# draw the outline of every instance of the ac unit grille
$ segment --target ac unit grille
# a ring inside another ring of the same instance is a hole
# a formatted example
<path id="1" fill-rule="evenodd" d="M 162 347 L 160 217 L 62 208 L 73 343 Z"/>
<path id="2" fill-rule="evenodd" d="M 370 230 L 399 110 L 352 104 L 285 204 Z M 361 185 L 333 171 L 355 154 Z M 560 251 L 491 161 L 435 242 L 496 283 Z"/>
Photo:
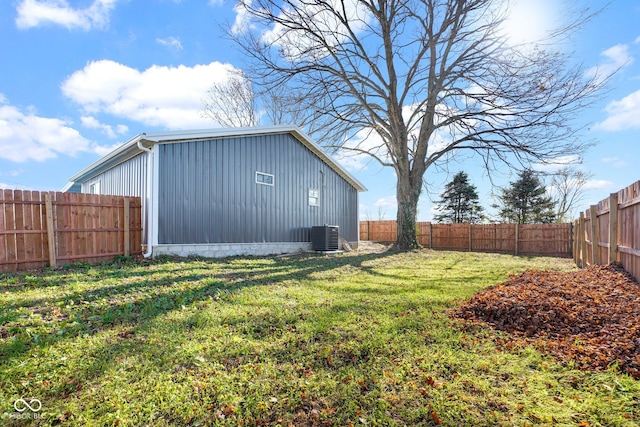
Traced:
<path id="1" fill-rule="evenodd" d="M 315 251 L 334 251 L 339 249 L 339 227 L 335 225 L 324 225 L 322 226 L 315 226 L 311 227 L 311 235 L 312 249 Z"/>

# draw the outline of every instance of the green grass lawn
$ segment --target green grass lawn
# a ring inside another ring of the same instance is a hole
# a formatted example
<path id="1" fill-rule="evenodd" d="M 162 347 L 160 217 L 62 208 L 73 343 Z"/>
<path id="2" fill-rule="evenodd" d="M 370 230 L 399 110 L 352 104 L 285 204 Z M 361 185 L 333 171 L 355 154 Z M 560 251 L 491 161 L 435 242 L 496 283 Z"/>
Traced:
<path id="1" fill-rule="evenodd" d="M 491 339 L 498 333 L 481 327 L 467 327 L 447 316 L 446 310 L 456 306 L 479 290 L 507 279 L 508 274 L 531 268 L 561 270 L 574 268 L 570 260 L 428 250 L 408 253 L 352 253 L 333 256 L 163 260 L 138 264 L 126 262 L 97 266 L 78 266 L 56 271 L 32 272 L 0 276 L 0 425 L 195 425 L 308 425 L 359 426 L 416 425 L 479 426 L 510 425 L 630 426 L 640 424 L 640 385 L 629 376 L 612 369 L 599 373 L 582 372 L 561 364 L 529 347 L 499 349 Z M 43 404 L 39 413 L 15 411 L 14 401 L 37 399 Z"/>

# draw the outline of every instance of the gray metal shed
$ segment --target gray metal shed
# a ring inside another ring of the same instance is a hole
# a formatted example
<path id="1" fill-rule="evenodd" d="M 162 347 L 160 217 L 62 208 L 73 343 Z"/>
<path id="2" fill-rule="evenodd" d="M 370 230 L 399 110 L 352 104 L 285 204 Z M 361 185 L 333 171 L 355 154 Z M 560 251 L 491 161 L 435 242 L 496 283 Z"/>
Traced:
<path id="1" fill-rule="evenodd" d="M 272 127 L 234 128 L 140 134 L 71 178 L 66 188 L 87 193 L 139 196 L 143 199 L 144 242 L 147 246 L 147 255 L 175 254 L 183 256 L 197 254 L 204 256 L 261 255 L 284 253 L 311 249 L 309 227 L 327 224 L 338 225 L 341 236 L 353 246 L 357 246 L 359 237 L 358 220 L 358 193 L 367 189 L 299 129 L 291 126 Z"/>

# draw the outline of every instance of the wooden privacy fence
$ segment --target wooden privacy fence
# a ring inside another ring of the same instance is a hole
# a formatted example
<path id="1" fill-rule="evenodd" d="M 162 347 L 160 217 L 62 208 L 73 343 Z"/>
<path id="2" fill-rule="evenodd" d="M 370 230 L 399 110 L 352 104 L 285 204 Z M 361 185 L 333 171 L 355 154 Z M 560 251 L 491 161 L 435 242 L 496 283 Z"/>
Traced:
<path id="1" fill-rule="evenodd" d="M 560 257 L 572 257 L 572 224 L 445 224 L 433 224 L 429 222 L 417 222 L 418 242 L 426 248 L 467 251 L 507 253 L 526 255 L 536 255 Z M 389 242 L 395 241 L 397 236 L 397 228 L 396 221 L 360 221 L 360 240 L 369 240 Z"/>
<path id="2" fill-rule="evenodd" d="M 0 272 L 36 269 L 48 266 L 58 266 L 78 261 L 95 262 L 109 260 L 118 255 L 140 254 L 142 249 L 141 202 L 140 197 L 129 197 L 53 192 L 24 191 L 20 190 L 0 190 Z"/>
<path id="3" fill-rule="evenodd" d="M 576 234 L 574 246 L 574 257 L 576 264 L 580 267 L 593 264 L 606 264 L 617 261 L 638 280 L 640 276 L 640 180 L 618 192 L 611 194 L 609 198 L 602 200 L 596 205 L 592 205 L 589 210 L 580 213 L 579 219 L 575 221 Z"/>

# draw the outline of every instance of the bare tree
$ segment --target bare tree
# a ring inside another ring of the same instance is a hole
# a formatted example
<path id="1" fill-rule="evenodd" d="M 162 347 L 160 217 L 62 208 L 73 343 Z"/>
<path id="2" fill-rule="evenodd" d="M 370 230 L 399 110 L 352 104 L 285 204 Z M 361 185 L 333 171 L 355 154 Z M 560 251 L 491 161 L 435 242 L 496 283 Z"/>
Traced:
<path id="1" fill-rule="evenodd" d="M 379 221 L 385 220 L 384 219 L 386 214 L 383 208 L 379 206 L 378 209 L 378 215 L 376 220 Z M 372 218 L 371 213 L 369 209 L 366 209 L 364 213 L 366 221 L 376 221 L 371 219 Z"/>
<path id="2" fill-rule="evenodd" d="M 589 179 L 593 178 L 593 173 L 586 172 L 569 166 L 560 169 L 552 175 L 551 186 L 551 192 L 556 208 L 556 218 L 557 222 L 567 222 L 571 220 L 577 205 L 584 200 L 585 192 L 585 187 Z"/>
<path id="3" fill-rule="evenodd" d="M 302 128 L 306 128 L 310 134 L 313 133 L 313 128 L 309 122 L 311 118 L 303 108 L 305 104 L 301 94 L 297 93 L 289 88 L 283 86 L 271 87 L 264 85 L 257 95 L 260 102 L 260 110 L 263 114 L 264 120 L 264 124 L 271 124 L 275 125 L 282 124 L 293 124 Z"/>
<path id="4" fill-rule="evenodd" d="M 306 103 L 301 99 L 302 95 L 296 93 L 288 88 L 280 86 L 271 87 L 254 83 L 250 75 L 251 71 L 244 72 L 237 70 L 230 73 L 227 80 L 214 83 L 208 90 L 202 101 L 202 117 L 211 119 L 224 127 L 245 127 L 263 125 L 293 124 L 305 129 L 311 134 L 314 127 L 308 122 L 314 118 L 300 107 Z"/>
<path id="5" fill-rule="evenodd" d="M 230 31 L 230 35 L 252 62 L 252 70 L 269 87 L 287 87 L 304 94 L 301 108 L 312 116 L 318 139 L 328 147 L 346 149 L 372 156 L 383 165 L 394 168 L 397 178 L 398 224 L 397 249 L 419 248 L 416 236 L 417 207 L 425 172 L 464 150 L 480 157 L 490 171 L 501 162 L 520 167 L 559 156 L 583 152 L 587 144 L 577 137 L 576 115 L 590 101 L 605 79 L 585 79 L 583 70 L 553 46 L 589 16 L 584 12 L 534 48 L 508 44 L 501 25 L 509 3 L 493 0 L 241 0 L 244 11 L 253 20 L 245 32 Z"/>
<path id="6" fill-rule="evenodd" d="M 202 101 L 202 117 L 211 119 L 224 127 L 243 127 L 256 126 L 258 123 L 258 119 L 256 107 L 256 99 L 251 82 L 245 74 L 240 71 L 236 71 L 229 74 L 227 79 L 221 82 L 214 83 L 209 89 L 206 96 Z"/>

